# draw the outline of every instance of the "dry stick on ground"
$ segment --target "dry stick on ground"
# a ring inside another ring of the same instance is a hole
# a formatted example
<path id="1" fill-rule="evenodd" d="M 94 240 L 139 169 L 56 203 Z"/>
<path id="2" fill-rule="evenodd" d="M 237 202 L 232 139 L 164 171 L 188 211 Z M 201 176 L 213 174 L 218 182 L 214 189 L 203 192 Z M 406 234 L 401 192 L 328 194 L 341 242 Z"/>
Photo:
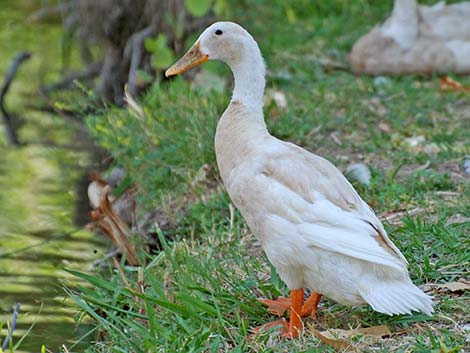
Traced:
<path id="1" fill-rule="evenodd" d="M 11 145 L 20 145 L 12 117 L 6 110 L 4 104 L 5 97 L 16 74 L 20 66 L 23 62 L 31 57 L 31 54 L 27 52 L 21 52 L 16 55 L 11 64 L 6 74 L 4 82 L 0 91 L 0 109 L 2 114 L 8 141 Z"/>
<path id="2" fill-rule="evenodd" d="M 16 327 L 17 318 L 19 313 L 20 305 L 20 303 L 16 303 L 13 313 L 12 321 L 11 324 L 10 329 L 1 347 L 2 351 L 5 351 L 9 345 L 11 339 L 13 335 L 13 333 Z"/>

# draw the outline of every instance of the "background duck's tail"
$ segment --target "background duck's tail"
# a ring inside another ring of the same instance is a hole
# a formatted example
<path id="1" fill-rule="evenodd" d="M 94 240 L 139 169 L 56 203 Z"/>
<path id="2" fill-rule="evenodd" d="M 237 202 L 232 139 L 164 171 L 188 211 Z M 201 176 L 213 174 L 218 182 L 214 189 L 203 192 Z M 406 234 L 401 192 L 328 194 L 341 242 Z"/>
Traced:
<path id="1" fill-rule="evenodd" d="M 360 292 L 365 301 L 369 303 L 374 310 L 390 315 L 401 314 L 409 314 L 413 311 L 421 312 L 430 315 L 434 312 L 432 298 L 417 287 L 411 282 L 394 281 L 390 282 L 383 282 L 369 288 L 368 292 Z"/>

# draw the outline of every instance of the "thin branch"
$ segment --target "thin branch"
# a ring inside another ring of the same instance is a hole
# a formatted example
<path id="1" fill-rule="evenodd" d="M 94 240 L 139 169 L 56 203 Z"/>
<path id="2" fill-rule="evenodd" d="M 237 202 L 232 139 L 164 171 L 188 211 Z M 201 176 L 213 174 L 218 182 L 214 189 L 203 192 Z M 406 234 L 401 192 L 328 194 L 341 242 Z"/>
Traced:
<path id="1" fill-rule="evenodd" d="M 21 64 L 32 56 L 29 52 L 21 52 L 16 55 L 11 64 L 7 72 L 4 80 L 3 85 L 0 91 L 0 108 L 3 118 L 7 135 L 8 142 L 13 145 L 18 145 L 20 144 L 13 124 L 11 115 L 6 111 L 4 104 L 5 97 L 16 74 Z"/>
<path id="2" fill-rule="evenodd" d="M 61 3 L 57 5 L 50 6 L 44 7 L 39 10 L 32 13 L 27 19 L 28 22 L 37 22 L 42 20 L 47 17 L 52 16 L 56 16 L 69 12 L 73 9 L 75 5 L 74 1 L 72 1 L 65 3 Z"/>
<path id="3" fill-rule="evenodd" d="M 144 29 L 132 35 L 128 41 L 125 48 L 124 53 L 125 58 L 130 58 L 130 64 L 127 84 L 130 92 L 132 95 L 136 95 L 136 85 L 137 71 L 141 62 L 143 53 L 142 54 L 145 39 L 153 35 L 156 31 L 159 26 L 160 16 L 156 16 L 158 19 L 158 21 L 152 21 L 152 24 Z"/>
<path id="4" fill-rule="evenodd" d="M 10 329 L 3 343 L 2 347 L 2 351 L 5 351 L 9 345 L 11 339 L 13 335 L 13 333 L 16 327 L 17 318 L 19 313 L 20 305 L 20 303 L 16 303 L 13 313 L 12 321 L 11 322 Z"/>

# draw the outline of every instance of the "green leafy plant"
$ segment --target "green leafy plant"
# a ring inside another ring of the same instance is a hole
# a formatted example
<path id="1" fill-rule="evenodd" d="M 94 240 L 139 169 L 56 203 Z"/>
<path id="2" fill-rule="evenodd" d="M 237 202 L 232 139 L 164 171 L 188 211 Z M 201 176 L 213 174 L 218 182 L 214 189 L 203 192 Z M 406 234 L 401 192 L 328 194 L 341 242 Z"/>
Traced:
<path id="1" fill-rule="evenodd" d="M 173 51 L 168 47 L 167 43 L 167 39 L 164 34 L 160 33 L 156 38 L 146 38 L 145 43 L 145 47 L 148 52 L 152 53 L 151 63 L 154 68 L 160 70 L 166 68 L 174 62 L 175 58 Z"/>
<path id="2" fill-rule="evenodd" d="M 212 4 L 215 1 L 211 0 L 185 0 L 185 6 L 189 12 L 193 15 L 197 17 L 205 15 L 211 8 Z"/>
<path id="3" fill-rule="evenodd" d="M 151 63 L 152 67 L 157 70 L 163 70 L 173 63 L 175 59 L 175 54 L 168 44 L 168 40 L 165 34 L 160 33 L 154 38 L 146 38 L 145 43 L 145 49 L 152 54 Z M 226 0 L 185 0 L 184 5 L 186 9 L 192 16 L 199 17 L 206 16 L 211 10 L 218 15 L 230 12 L 230 3 Z M 176 38 L 181 39 L 183 34 L 184 15 L 173 20 L 167 19 L 169 21 L 168 25 L 171 27 Z M 144 73 L 140 73 L 140 78 L 147 81 Z"/>

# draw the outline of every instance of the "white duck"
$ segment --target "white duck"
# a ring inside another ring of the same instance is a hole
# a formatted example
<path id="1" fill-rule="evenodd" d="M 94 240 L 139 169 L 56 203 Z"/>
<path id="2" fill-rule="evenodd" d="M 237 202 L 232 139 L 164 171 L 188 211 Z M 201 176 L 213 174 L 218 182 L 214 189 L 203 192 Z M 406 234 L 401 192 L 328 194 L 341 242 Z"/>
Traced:
<path id="1" fill-rule="evenodd" d="M 377 26 L 357 41 L 353 47 L 350 56 L 351 65 L 354 73 L 375 75 L 390 74 L 405 74 L 416 73 L 420 74 L 453 72 L 463 74 L 470 73 L 470 2 L 464 2 L 450 5 L 440 2 L 433 6 L 419 6 L 416 0 L 395 0 L 392 14 L 382 26 Z"/>
<path id="2" fill-rule="evenodd" d="M 282 324 L 286 337 L 296 337 L 303 326 L 300 317 L 315 313 L 321 294 L 347 305 L 369 304 L 377 311 L 391 315 L 409 313 L 413 310 L 431 314 L 433 310 L 432 300 L 411 282 L 404 257 L 388 237 L 380 221 L 338 169 L 328 161 L 293 144 L 282 141 L 269 134 L 263 116 L 263 97 L 265 85 L 265 66 L 258 44 L 247 31 L 237 24 L 229 22 L 217 22 L 206 29 L 193 46 L 181 59 L 166 71 L 166 76 L 176 75 L 208 60 L 220 60 L 228 64 L 233 72 L 235 83 L 232 100 L 218 123 L 215 139 L 215 147 L 218 166 L 225 186 L 231 198 L 262 245 L 269 259 L 291 291 L 290 300 L 283 298 L 273 301 L 265 300 L 272 312 L 281 314 L 285 309 L 290 309 L 290 322 Z M 304 305 L 303 287 L 314 292 Z"/>

